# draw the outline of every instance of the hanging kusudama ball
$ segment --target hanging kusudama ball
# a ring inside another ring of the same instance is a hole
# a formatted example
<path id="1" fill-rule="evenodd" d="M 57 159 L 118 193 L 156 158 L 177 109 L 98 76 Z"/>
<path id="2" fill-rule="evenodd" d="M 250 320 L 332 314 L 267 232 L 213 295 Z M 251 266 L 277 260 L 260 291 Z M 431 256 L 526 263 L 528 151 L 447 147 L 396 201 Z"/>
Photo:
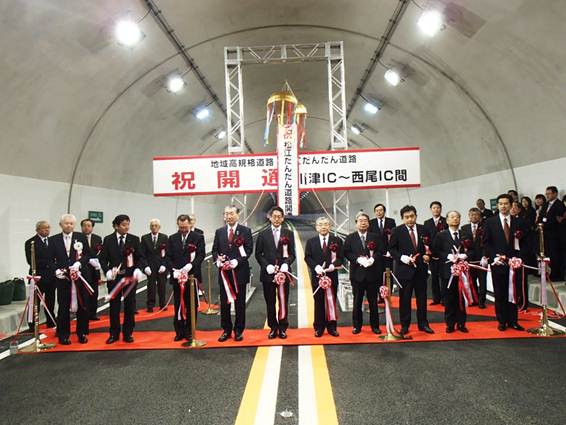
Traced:
<path id="1" fill-rule="evenodd" d="M 294 94 L 290 91 L 280 91 L 272 93 L 267 103 L 266 124 L 264 135 L 264 141 L 265 145 L 269 144 L 269 134 L 270 126 L 274 118 L 277 120 L 277 125 L 279 126 L 292 125 L 295 121 L 295 115 L 298 102 Z"/>

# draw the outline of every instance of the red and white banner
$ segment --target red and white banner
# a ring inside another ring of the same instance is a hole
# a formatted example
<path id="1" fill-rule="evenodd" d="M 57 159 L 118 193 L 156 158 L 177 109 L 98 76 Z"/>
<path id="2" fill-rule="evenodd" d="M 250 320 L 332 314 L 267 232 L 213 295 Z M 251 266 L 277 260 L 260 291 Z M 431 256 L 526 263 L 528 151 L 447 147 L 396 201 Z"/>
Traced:
<path id="1" fill-rule="evenodd" d="M 299 170 L 298 159 L 297 126 L 294 124 L 281 126 L 278 129 L 277 145 L 278 183 L 278 204 L 284 211 L 285 215 L 299 215 Z"/>

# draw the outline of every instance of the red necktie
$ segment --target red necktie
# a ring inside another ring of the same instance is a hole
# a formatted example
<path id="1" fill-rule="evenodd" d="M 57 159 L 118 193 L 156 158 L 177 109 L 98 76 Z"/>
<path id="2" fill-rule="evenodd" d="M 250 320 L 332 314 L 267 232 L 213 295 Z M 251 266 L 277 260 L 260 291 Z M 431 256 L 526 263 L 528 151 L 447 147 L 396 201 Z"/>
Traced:
<path id="1" fill-rule="evenodd" d="M 232 227 L 231 226 L 229 232 L 228 236 L 228 240 L 231 244 L 232 243 L 234 235 L 234 232 Z"/>
<path id="2" fill-rule="evenodd" d="M 505 217 L 504 220 L 504 232 L 507 243 L 509 243 L 511 235 L 510 227 L 509 226 L 507 217 Z"/>
<path id="3" fill-rule="evenodd" d="M 417 244 L 415 235 L 413 227 L 409 227 L 410 235 L 411 240 L 415 250 L 417 249 Z"/>

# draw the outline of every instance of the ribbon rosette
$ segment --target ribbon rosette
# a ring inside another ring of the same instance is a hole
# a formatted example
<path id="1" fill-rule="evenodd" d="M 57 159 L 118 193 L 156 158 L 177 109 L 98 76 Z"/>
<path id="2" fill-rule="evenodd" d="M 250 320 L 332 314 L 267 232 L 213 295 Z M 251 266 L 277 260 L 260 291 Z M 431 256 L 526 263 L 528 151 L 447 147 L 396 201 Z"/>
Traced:
<path id="1" fill-rule="evenodd" d="M 333 242 L 329 244 L 329 249 L 331 253 L 331 264 L 333 264 L 336 260 L 338 248 L 338 244 L 335 242 Z"/>
<path id="2" fill-rule="evenodd" d="M 187 245 L 187 249 L 189 253 L 189 262 L 193 262 L 196 255 L 197 246 L 194 244 L 190 243 Z"/>
<path id="3" fill-rule="evenodd" d="M 98 257 L 101 252 L 103 248 L 103 245 L 101 244 L 97 244 L 95 247 L 96 257 Z"/>
<path id="4" fill-rule="evenodd" d="M 477 301 L 477 295 L 474 286 L 470 284 L 471 278 L 469 274 L 470 266 L 467 261 L 458 261 L 451 265 L 451 276 L 447 286 L 449 289 L 454 278 L 454 277 L 458 278 L 458 290 L 460 307 L 463 311 L 465 307 Z"/>
<path id="5" fill-rule="evenodd" d="M 336 321 L 337 317 L 336 304 L 332 287 L 332 279 L 325 275 L 321 275 L 318 280 L 320 288 L 324 290 L 325 304 L 325 308 L 327 315 L 327 321 Z"/>
<path id="6" fill-rule="evenodd" d="M 288 247 L 290 242 L 288 237 L 284 236 L 283 235 L 280 239 L 280 243 L 282 244 L 283 252 L 283 258 L 288 258 L 289 256 L 288 251 Z"/>
<path id="7" fill-rule="evenodd" d="M 165 243 L 161 243 L 163 244 L 160 244 L 160 254 L 161 258 L 164 258 L 166 253 L 166 249 L 167 245 Z"/>
<path id="8" fill-rule="evenodd" d="M 124 251 L 124 255 L 126 260 L 126 267 L 130 268 L 134 266 L 134 262 L 133 255 L 135 251 L 132 247 L 126 247 Z"/>
<path id="9" fill-rule="evenodd" d="M 463 246 L 465 250 L 469 250 L 472 246 L 473 243 L 472 240 L 468 239 L 464 239 L 462 242 L 462 246 Z"/>
<path id="10" fill-rule="evenodd" d="M 385 285 L 384 285 L 380 287 L 380 297 L 384 299 L 389 297 L 390 293 L 389 288 Z"/>
<path id="11" fill-rule="evenodd" d="M 444 230 L 444 225 L 443 223 L 439 221 L 436 226 L 437 233 L 438 232 L 439 232 L 443 230 Z"/>
<path id="12" fill-rule="evenodd" d="M 523 267 L 523 262 L 521 258 L 513 257 L 508 260 L 509 269 L 510 268 L 509 272 L 509 276 L 508 301 L 514 304 L 517 304 L 516 285 L 516 281 L 517 271 Z M 523 277 L 522 281 L 524 285 L 524 275 Z M 522 273 L 524 274 L 524 269 Z"/>
<path id="13" fill-rule="evenodd" d="M 240 256 L 244 257 L 248 256 L 247 255 L 244 248 L 244 239 L 239 235 L 234 239 L 233 243 L 239 250 Z"/>
<path id="14" fill-rule="evenodd" d="M 423 245 L 425 246 L 425 255 L 431 255 L 430 246 L 431 240 L 429 236 L 427 235 L 423 235 L 422 238 Z"/>
<path id="15" fill-rule="evenodd" d="M 82 257 L 83 245 L 80 241 L 75 241 L 73 245 L 73 247 L 76 253 L 76 259 L 78 262 L 81 258 Z"/>
<path id="16" fill-rule="evenodd" d="M 385 301 L 385 315 L 387 332 L 390 334 L 395 334 L 395 330 L 391 313 L 390 298 L 390 291 L 388 286 L 382 285 L 379 290 L 381 298 Z"/>
<path id="17" fill-rule="evenodd" d="M 514 234 L 514 236 L 515 238 L 520 240 L 521 239 L 522 239 L 524 235 L 522 231 L 520 230 L 516 230 Z"/>
<path id="18" fill-rule="evenodd" d="M 186 316 L 186 307 L 184 297 L 185 292 L 186 288 L 186 284 L 188 280 L 188 275 L 185 271 L 181 270 L 179 276 L 177 280 L 179 285 L 180 291 L 180 302 L 179 309 L 177 313 L 177 320 L 184 320 L 183 317 Z"/>
<path id="19" fill-rule="evenodd" d="M 383 231 L 386 236 L 387 236 L 387 240 L 389 241 L 392 231 L 391 233 L 391 229 L 387 228 L 383 230 Z"/>
<path id="20" fill-rule="evenodd" d="M 373 252 L 376 248 L 376 243 L 374 241 L 370 241 L 367 243 L 367 247 L 369 251 L 370 255 L 370 257 L 373 257 Z"/>

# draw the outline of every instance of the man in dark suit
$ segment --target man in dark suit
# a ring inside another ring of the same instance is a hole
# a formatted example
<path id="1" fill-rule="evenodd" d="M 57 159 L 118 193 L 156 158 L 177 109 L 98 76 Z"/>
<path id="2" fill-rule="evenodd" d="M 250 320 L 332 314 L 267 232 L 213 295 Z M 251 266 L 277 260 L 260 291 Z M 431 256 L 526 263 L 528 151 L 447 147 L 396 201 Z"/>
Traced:
<path id="1" fill-rule="evenodd" d="M 220 289 L 221 319 L 221 325 L 223 332 L 219 338 L 219 342 L 224 342 L 230 337 L 233 329 L 235 341 L 242 341 L 245 327 L 246 287 L 250 279 L 249 257 L 253 254 L 253 242 L 251 229 L 238 223 L 239 215 L 239 209 L 235 206 L 231 205 L 224 208 L 224 218 L 226 225 L 216 230 L 212 250 L 213 259 L 219 269 L 218 278 Z M 235 305 L 236 316 L 233 324 L 230 313 L 230 305 L 233 301 Z"/>
<path id="2" fill-rule="evenodd" d="M 338 268 L 342 267 L 344 257 L 342 240 L 339 238 L 330 234 L 331 223 L 327 217 L 319 217 L 316 221 L 316 228 L 318 235 L 308 240 L 305 249 L 305 261 L 309 267 L 311 284 L 314 295 L 314 321 L 313 325 L 315 332 L 315 337 L 321 337 L 326 329 L 331 336 L 338 337 L 337 324 L 337 313 L 338 307 L 336 301 L 336 297 L 338 285 Z M 319 277 L 324 275 L 328 277 L 333 281 L 329 289 L 319 288 Z"/>
<path id="3" fill-rule="evenodd" d="M 491 266 L 493 284 L 495 300 L 496 315 L 498 322 L 498 329 L 503 332 L 508 327 L 518 330 L 525 330 L 518 323 L 518 309 L 516 304 L 509 301 L 509 277 L 510 269 L 508 263 L 509 258 L 520 256 L 520 250 L 516 249 L 520 241 L 516 241 L 514 236 L 517 229 L 517 222 L 510 214 L 512 199 L 510 195 L 506 194 L 498 195 L 497 202 L 499 214 L 488 219 L 485 223 L 485 253 Z M 517 270 L 519 276 L 521 271 Z"/>
<path id="4" fill-rule="evenodd" d="M 194 306 L 196 312 L 198 307 L 198 282 L 202 282 L 201 266 L 205 256 L 205 243 L 203 235 L 190 230 L 190 219 L 188 215 L 182 214 L 177 219 L 178 232 L 170 236 L 167 243 L 166 256 L 167 269 L 171 275 L 170 282 L 173 287 L 174 295 L 174 328 L 176 333 L 174 341 L 179 341 L 183 339 L 192 340 L 191 310 Z M 194 299 L 190 300 L 190 277 L 196 278 Z"/>
<path id="5" fill-rule="evenodd" d="M 482 220 L 484 223 L 486 219 L 493 216 L 495 214 L 489 209 L 485 208 L 485 202 L 483 199 L 479 198 L 476 202 L 476 206 L 480 211 Z"/>
<path id="6" fill-rule="evenodd" d="M 445 314 L 446 332 L 450 333 L 454 332 L 455 325 L 462 332 L 467 333 L 466 321 L 467 317 L 465 307 L 465 303 L 460 301 L 461 293 L 459 278 L 458 276 L 452 276 L 451 268 L 453 264 L 468 259 L 467 250 L 464 243 L 465 239 L 471 241 L 472 235 L 464 232 L 459 229 L 461 216 L 459 212 L 455 211 L 449 211 L 446 216 L 448 228 L 438 233 L 434 241 L 433 248 L 433 255 L 438 258 L 441 265 L 440 274 L 443 284 L 446 289 L 445 296 Z"/>
<path id="7" fill-rule="evenodd" d="M 86 238 L 82 233 L 73 231 L 77 220 L 74 215 L 64 214 L 60 220 L 61 233 L 51 236 L 49 240 L 49 249 L 55 265 L 55 276 L 57 280 L 57 300 L 58 304 L 57 327 L 57 335 L 61 345 L 70 345 L 70 310 L 76 312 L 77 320 L 76 333 L 81 344 L 86 343 L 89 326 L 89 292 L 80 278 L 73 282 L 71 278 L 75 273 L 81 273 L 87 282 L 91 281 L 90 272 L 88 267 L 89 261 L 92 257 Z"/>
<path id="8" fill-rule="evenodd" d="M 191 229 L 190 230 L 198 233 L 202 235 L 204 235 L 204 231 L 196 227 L 197 218 L 196 217 L 194 214 L 189 214 L 190 222 Z"/>
<path id="9" fill-rule="evenodd" d="M 563 221 L 563 217 L 565 212 L 565 206 L 558 198 L 558 189 L 554 186 L 548 186 L 546 190 L 547 205 L 542 217 L 545 247 L 545 253 L 550 259 L 550 279 L 555 282 L 564 280 L 563 249 L 561 246 L 561 238 L 562 226 L 566 225 Z"/>
<path id="10" fill-rule="evenodd" d="M 81 229 L 87 240 L 88 246 L 93 256 L 89 262 L 88 266 L 90 279 L 89 282 L 93 290 L 93 294 L 89 296 L 89 320 L 94 321 L 100 320 L 97 316 L 97 312 L 99 291 L 100 273 L 101 268 L 97 257 L 99 255 L 102 248 L 102 238 L 98 235 L 93 233 L 93 231 L 95 224 L 91 219 L 83 219 L 81 222 Z"/>
<path id="11" fill-rule="evenodd" d="M 385 244 L 385 249 L 384 266 L 391 269 L 392 267 L 393 261 L 389 253 L 388 245 L 392 229 L 396 228 L 396 223 L 394 219 L 385 216 L 386 212 L 386 206 L 378 202 L 374 207 L 375 218 L 371 219 L 370 222 L 368 232 L 379 234 Z"/>
<path id="12" fill-rule="evenodd" d="M 36 223 L 36 234 L 25 242 L 25 247 L 26 260 L 30 267 L 29 274 L 32 275 L 32 263 L 31 242 L 34 241 L 35 257 L 35 275 L 41 277 L 37 283 L 38 287 L 44 296 L 47 307 L 51 315 L 45 312 L 47 328 L 53 328 L 56 324 L 54 321 L 55 315 L 54 306 L 55 308 L 56 285 L 54 274 L 54 265 L 49 250 L 49 243 L 48 239 L 50 231 L 50 226 L 48 222 L 43 220 Z M 34 331 L 34 322 L 28 323 L 30 331 Z"/>
<path id="13" fill-rule="evenodd" d="M 295 245 L 293 231 L 281 227 L 284 220 L 284 210 L 276 205 L 269 211 L 270 226 L 258 234 L 255 249 L 255 257 L 261 268 L 260 274 L 267 311 L 267 321 L 270 331 L 267 338 L 272 339 L 278 336 L 283 339 L 287 338 L 288 318 L 288 306 L 290 279 L 286 274 L 285 282 L 280 286 L 273 280 L 278 272 L 292 272 L 291 267 L 295 260 Z M 279 302 L 279 313 L 276 312 L 276 298 Z"/>
<path id="14" fill-rule="evenodd" d="M 481 212 L 478 208 L 474 207 L 469 210 L 468 216 L 470 223 L 463 226 L 461 229 L 464 234 L 468 235 L 471 245 L 467 251 L 468 261 L 477 264 L 487 261 L 484 256 L 484 249 L 483 245 L 484 233 L 483 224 L 481 217 Z M 470 268 L 470 276 L 475 286 L 478 297 L 478 307 L 481 309 L 485 309 L 487 289 L 486 283 L 487 273 L 488 272 L 474 268 Z"/>
<path id="15" fill-rule="evenodd" d="M 370 324 L 373 333 L 380 334 L 377 300 L 380 286 L 382 285 L 384 268 L 383 257 L 385 247 L 382 239 L 375 233 L 368 232 L 369 224 L 369 216 L 361 211 L 356 214 L 355 220 L 357 231 L 350 234 L 346 237 L 344 244 L 344 256 L 349 260 L 350 268 L 350 278 L 353 290 L 354 300 L 352 317 L 353 321 L 353 334 L 360 334 L 363 323 L 363 316 L 362 309 L 364 294 L 368 301 L 370 312 Z"/>
<path id="16" fill-rule="evenodd" d="M 434 243 L 434 239 L 437 233 L 443 230 L 447 227 L 445 218 L 441 215 L 442 209 L 442 204 L 438 201 L 434 201 L 430 203 L 430 209 L 432 217 L 424 222 L 423 224 L 431 240 L 432 245 Z M 429 268 L 431 275 L 431 280 L 432 300 L 431 305 L 436 305 L 440 303 L 443 303 L 444 289 L 441 285 L 440 276 L 441 261 L 433 257 L 432 258 L 429 264 Z"/>
<path id="17" fill-rule="evenodd" d="M 427 317 L 427 268 L 431 257 L 427 239 L 431 239 L 425 227 L 416 223 L 417 213 L 415 206 L 406 205 L 400 211 L 403 224 L 395 228 L 392 233 L 389 246 L 392 255 L 395 261 L 396 275 L 401 285 L 400 292 L 400 306 L 399 311 L 401 327 L 401 334 L 408 334 L 411 321 L 411 298 L 414 290 L 417 304 L 417 317 L 418 329 L 427 333 L 435 333 L 430 327 Z"/>
<path id="18" fill-rule="evenodd" d="M 112 223 L 115 231 L 104 238 L 102 251 L 99 256 L 99 261 L 106 276 L 109 295 L 118 284 L 119 290 L 110 301 L 110 335 L 106 343 L 111 344 L 119 340 L 120 332 L 122 332 L 124 342 L 131 343 L 135 340 L 132 335 L 135 325 L 135 293 L 138 281 L 144 278 L 141 270 L 145 268 L 147 264 L 143 255 L 139 238 L 129 233 L 130 221 L 129 216 L 121 214 L 115 217 Z M 122 327 L 120 323 L 121 297 L 128 292 L 124 299 L 124 317 Z M 129 282 L 124 286 L 120 287 L 124 282 Z"/>
<path id="19" fill-rule="evenodd" d="M 147 265 L 144 271 L 147 276 L 147 296 L 146 307 L 148 312 L 152 313 L 156 303 L 156 288 L 159 298 L 159 306 L 161 310 L 166 308 L 166 280 L 167 275 L 166 262 L 166 249 L 168 237 L 164 234 L 159 232 L 161 227 L 159 219 L 152 219 L 149 224 L 150 226 L 150 233 L 143 235 L 141 239 L 141 246 L 142 252 L 146 260 Z"/>

